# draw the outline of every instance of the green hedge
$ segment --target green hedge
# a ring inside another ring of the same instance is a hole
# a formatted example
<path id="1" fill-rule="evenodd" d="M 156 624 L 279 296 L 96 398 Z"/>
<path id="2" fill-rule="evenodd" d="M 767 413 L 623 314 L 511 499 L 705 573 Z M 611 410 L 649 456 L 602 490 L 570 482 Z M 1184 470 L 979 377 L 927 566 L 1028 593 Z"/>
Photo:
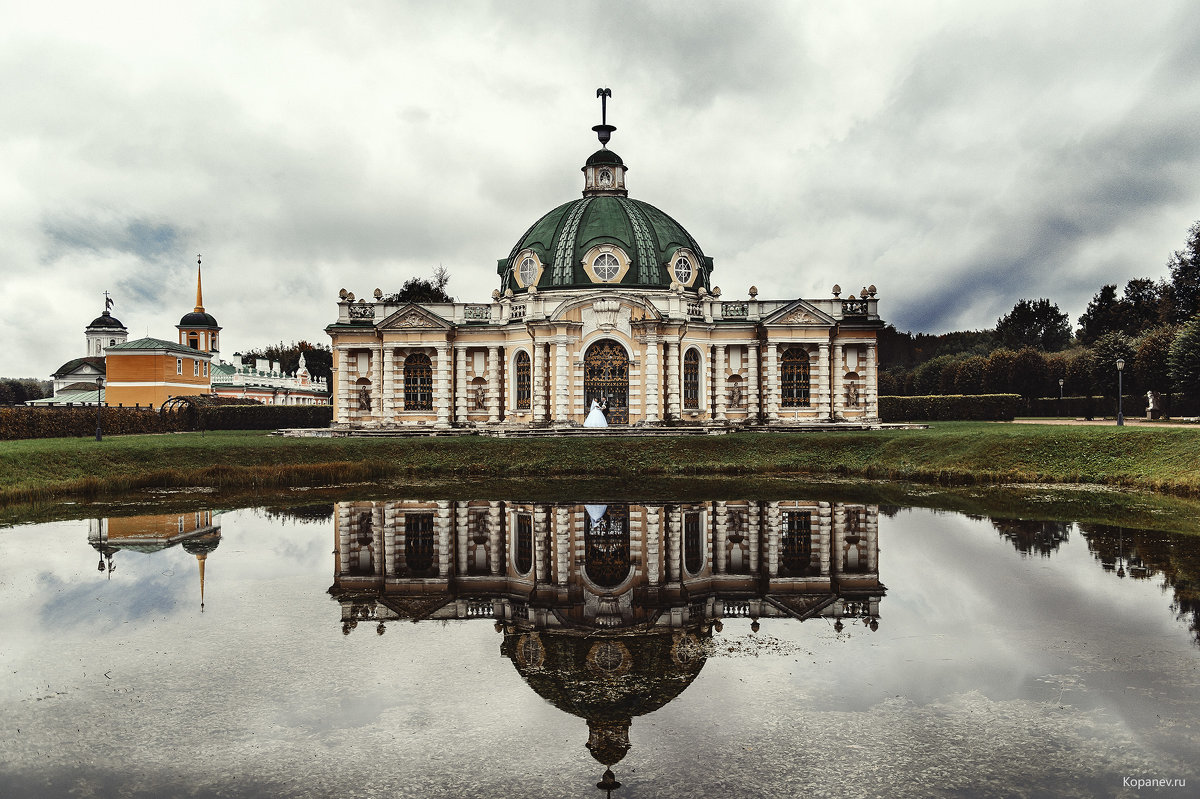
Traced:
<path id="1" fill-rule="evenodd" d="M 1115 397 L 1090 396 L 1086 397 L 1042 398 L 1029 400 L 1025 413 L 1031 416 L 1078 418 L 1095 418 L 1114 417 L 1119 407 Z M 1163 410 L 1173 416 L 1200 416 L 1200 398 L 1173 393 L 1169 398 L 1163 394 L 1160 401 L 1165 405 Z M 1145 394 L 1125 395 L 1121 407 L 1124 416 L 1145 417 L 1148 402 Z"/>
<path id="2" fill-rule="evenodd" d="M 94 436 L 97 428 L 97 409 L 93 407 L 31 407 L 18 406 L 0 408 L 0 440 L 88 436 Z M 101 414 L 100 425 L 104 434 L 163 433 L 190 429 L 186 419 L 176 414 L 162 414 L 151 408 L 104 407 Z"/>
<path id="3" fill-rule="evenodd" d="M 103 433 L 107 435 L 230 429 L 255 430 L 291 427 L 328 427 L 332 419 L 332 407 L 325 406 L 217 405 L 198 409 L 188 408 L 178 411 L 161 412 L 148 408 L 106 407 L 102 409 L 100 424 Z M 97 426 L 97 409 L 93 407 L 16 407 L 0 407 L 0 440 L 94 436 Z"/>
<path id="4" fill-rule="evenodd" d="M 243 405 L 219 405 L 198 408 L 197 429 L 215 430 L 222 429 L 230 430 L 296 428 L 328 428 L 332 421 L 333 406 Z"/>
<path id="5" fill-rule="evenodd" d="M 1008 421 L 1013 419 L 1022 408 L 1022 398 L 1016 394 L 988 394 L 980 395 L 883 396 L 879 397 L 879 409 L 881 420 L 885 422 L 930 421 Z"/>

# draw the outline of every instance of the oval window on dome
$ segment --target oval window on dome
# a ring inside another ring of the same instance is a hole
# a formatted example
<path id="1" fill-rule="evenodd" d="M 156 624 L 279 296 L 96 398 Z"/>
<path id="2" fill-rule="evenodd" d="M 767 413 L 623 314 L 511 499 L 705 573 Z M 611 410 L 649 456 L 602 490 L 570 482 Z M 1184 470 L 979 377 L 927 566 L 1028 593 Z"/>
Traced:
<path id="1" fill-rule="evenodd" d="M 620 269 L 620 264 L 616 257 L 610 253 L 601 253 L 593 262 L 593 272 L 600 281 L 609 282 L 616 278 Z"/>
<path id="2" fill-rule="evenodd" d="M 537 265 L 531 257 L 527 257 L 521 261 L 519 273 L 522 284 L 527 287 L 532 285 L 536 281 L 537 273 Z"/>
<path id="3" fill-rule="evenodd" d="M 676 280 L 681 284 L 687 285 L 693 276 L 693 267 L 688 257 L 681 256 L 674 261 L 674 272 Z"/>

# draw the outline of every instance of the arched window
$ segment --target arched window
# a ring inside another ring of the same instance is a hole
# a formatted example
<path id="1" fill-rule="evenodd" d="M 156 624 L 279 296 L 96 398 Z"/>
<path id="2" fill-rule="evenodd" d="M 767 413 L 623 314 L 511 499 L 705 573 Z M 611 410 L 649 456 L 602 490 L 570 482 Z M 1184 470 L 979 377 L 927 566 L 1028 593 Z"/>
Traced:
<path id="1" fill-rule="evenodd" d="M 430 358 L 422 353 L 413 353 L 406 357 L 404 364 L 404 406 L 406 410 L 431 410 L 433 406 L 432 399 L 432 371 Z"/>
<path id="2" fill-rule="evenodd" d="M 785 523 L 780 563 L 783 576 L 800 577 L 812 575 L 812 557 L 811 512 L 787 512 L 783 514 Z"/>
<path id="3" fill-rule="evenodd" d="M 533 566 L 533 527 L 531 514 L 523 513 L 517 515 L 517 526 L 516 557 L 515 564 L 518 574 L 525 575 L 531 571 Z"/>
<path id="4" fill-rule="evenodd" d="M 782 402 L 783 407 L 807 407 L 810 403 L 810 376 L 809 357 L 806 351 L 798 347 L 789 347 L 782 355 L 780 370 L 781 374 Z"/>
<path id="5" fill-rule="evenodd" d="M 535 282 L 537 275 L 537 266 L 532 257 L 526 257 L 521 262 L 519 270 L 520 279 L 523 286 L 531 286 Z"/>
<path id="6" fill-rule="evenodd" d="M 690 348 L 684 356 L 683 385 L 684 407 L 688 409 L 698 409 L 700 392 L 700 356 L 698 351 Z"/>
<path id="7" fill-rule="evenodd" d="M 702 569 L 703 559 L 700 512 L 689 512 L 684 515 L 684 565 L 687 572 L 692 575 L 696 574 Z"/>
<path id="8" fill-rule="evenodd" d="M 531 409 L 531 373 L 530 358 L 527 352 L 522 351 L 517 353 L 514 364 L 516 397 L 516 409 Z"/>

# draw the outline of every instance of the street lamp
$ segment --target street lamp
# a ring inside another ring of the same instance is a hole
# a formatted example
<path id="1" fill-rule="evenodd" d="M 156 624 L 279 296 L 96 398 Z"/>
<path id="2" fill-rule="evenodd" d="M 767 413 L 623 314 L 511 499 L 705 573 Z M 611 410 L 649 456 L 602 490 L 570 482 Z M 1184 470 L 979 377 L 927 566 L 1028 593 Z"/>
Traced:
<path id="1" fill-rule="evenodd" d="M 1063 393 L 1064 381 L 1063 377 L 1058 379 L 1058 384 L 1060 392 L 1060 397 L 1059 395 L 1060 402 L 1063 398 Z"/>
<path id="2" fill-rule="evenodd" d="M 1118 374 L 1118 411 L 1116 424 L 1119 426 L 1124 426 L 1123 409 L 1123 369 L 1125 365 L 1124 359 L 1118 358 L 1116 363 Z"/>
<path id="3" fill-rule="evenodd" d="M 103 404 L 102 399 L 103 384 L 104 380 L 102 377 L 97 377 L 96 381 L 97 387 L 97 414 L 96 441 L 102 441 L 101 417 Z"/>

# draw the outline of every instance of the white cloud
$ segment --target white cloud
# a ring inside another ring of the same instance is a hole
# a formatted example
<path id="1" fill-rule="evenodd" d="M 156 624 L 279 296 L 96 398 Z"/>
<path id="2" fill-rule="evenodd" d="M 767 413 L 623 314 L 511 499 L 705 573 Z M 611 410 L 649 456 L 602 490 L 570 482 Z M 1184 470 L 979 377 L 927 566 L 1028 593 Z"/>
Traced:
<path id="1" fill-rule="evenodd" d="M 691 3 L 287 4 L 15 4 L 0 38 L 0 212 L 0 376 L 44 376 L 83 349 L 82 329 L 112 290 L 130 334 L 172 337 L 177 318 L 190 309 L 196 252 L 205 253 L 206 305 L 223 326 L 226 352 L 297 338 L 322 341 L 339 287 L 366 294 L 445 264 L 459 298 L 483 300 L 496 284 L 495 263 L 538 215 L 579 194 L 581 161 L 594 149 L 595 86 L 612 87 L 613 148 L 629 163 L 631 195 L 663 208 L 688 228 L 717 263 L 714 282 L 735 297 L 755 283 L 764 296 L 822 296 L 832 284 L 879 286 L 883 315 L 902 329 L 937 330 L 989 326 L 1019 298 L 1048 296 L 1075 317 L 1101 284 L 1157 275 L 1200 213 L 1200 148 L 1194 122 L 1200 115 L 1200 13 L 1192 4 L 1006 4 L 989 8 L 945 3 L 825 5 Z"/>

